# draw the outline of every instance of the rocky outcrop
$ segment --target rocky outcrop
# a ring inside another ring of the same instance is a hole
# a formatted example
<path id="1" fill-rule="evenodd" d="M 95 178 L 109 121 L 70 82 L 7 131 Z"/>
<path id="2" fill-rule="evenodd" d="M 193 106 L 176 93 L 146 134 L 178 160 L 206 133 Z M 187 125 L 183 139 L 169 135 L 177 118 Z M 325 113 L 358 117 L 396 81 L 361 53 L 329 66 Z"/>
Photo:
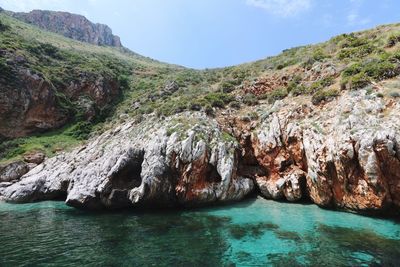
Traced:
<path id="1" fill-rule="evenodd" d="M 41 77 L 25 69 L 21 69 L 19 73 L 14 73 L 16 78 L 13 83 L 13 86 L 9 84 L 10 90 L 0 90 L 0 122 L 0 135 L 7 137 L 15 137 L 27 135 L 27 134 L 59 127 L 64 124 L 68 119 L 67 111 L 61 109 L 57 102 L 57 98 L 56 93 L 52 85 Z"/>
<path id="2" fill-rule="evenodd" d="M 99 110 L 114 100 L 120 94 L 120 88 L 117 80 L 94 75 L 87 73 L 82 73 L 79 81 L 74 82 L 57 88 L 42 76 L 22 67 L 15 59 L 8 64 L 13 68 L 11 72 L 4 75 L 0 74 L 0 83 L 6 87 L 0 90 L 0 129 L 0 135 L 9 138 L 14 138 L 58 128 L 67 123 L 74 115 L 72 110 L 67 107 L 65 101 L 74 103 L 74 110 L 81 110 L 87 120 L 92 119 L 96 114 L 96 110 Z"/>
<path id="3" fill-rule="evenodd" d="M 69 13 L 67 12 L 62 12 L 38 10 L 34 10 L 28 13 L 17 12 L 19 13 L 8 12 L 10 15 L 27 23 L 35 25 L 43 29 L 60 34 L 64 36 L 72 39 L 97 45 L 102 45 L 118 47 L 122 47 L 121 42 L 119 37 L 112 34 L 112 30 L 107 25 L 96 23 L 97 24 L 91 22 L 83 16 Z"/>
<path id="4" fill-rule="evenodd" d="M 212 120 L 199 113 L 186 113 L 168 118 L 164 121 L 153 116 L 139 124 L 127 123 L 92 140 L 86 147 L 49 159 L 23 176 L 20 181 L 1 190 L 4 199 L 11 202 L 23 202 L 47 199 L 64 198 L 69 205 L 82 208 L 112 208 L 146 206 L 192 206 L 243 199 L 255 189 L 265 198 L 290 201 L 310 201 L 322 207 L 341 209 L 370 214 L 400 214 L 400 168 L 399 125 L 400 103 L 391 100 L 386 103 L 380 98 L 362 91 L 345 93 L 340 98 L 321 107 L 315 107 L 310 104 L 299 105 L 304 99 L 276 101 L 274 105 L 262 105 L 257 107 L 259 121 L 243 119 L 236 114 L 231 117 L 227 114 Z"/>
<path id="5" fill-rule="evenodd" d="M 88 145 L 71 153 L 59 155 L 44 162 L 22 177 L 21 181 L 6 188 L 2 194 L 7 201 L 16 202 L 26 202 L 39 200 L 65 198 L 67 204 L 75 207 L 92 209 L 107 208 L 117 208 L 135 206 L 196 206 L 210 203 L 231 201 L 242 199 L 253 191 L 253 181 L 238 175 L 236 167 L 237 163 L 237 143 L 233 141 L 225 141 L 215 122 L 205 125 L 194 125 L 187 130 L 181 129 L 185 124 L 176 124 L 173 119 L 162 126 L 152 120 L 139 126 L 129 123 L 102 135 Z M 207 121 L 205 116 L 185 114 L 195 120 Z M 166 131 L 174 126 L 174 132 L 169 136 Z"/>
<path id="6" fill-rule="evenodd" d="M 0 165 L 0 183 L 6 182 L 10 182 L 18 180 L 18 179 L 29 171 L 29 165 L 25 162 L 21 161 L 17 161 L 9 164 Z"/>
<path id="7" fill-rule="evenodd" d="M 256 177 L 256 182 L 262 195 L 268 198 L 292 201 L 307 197 L 313 202 L 320 206 L 370 213 L 383 213 L 389 210 L 399 213 L 400 209 L 398 197 L 398 191 L 400 187 L 400 150 L 398 142 L 399 127 L 396 123 L 400 106 L 399 102 L 387 108 L 381 98 L 366 95 L 365 91 L 347 93 L 339 99 L 314 112 L 296 107 L 290 108 L 281 108 L 279 112 L 272 114 L 262 123 L 257 132 L 252 134 L 252 148 L 259 164 L 268 170 L 268 176 Z"/>

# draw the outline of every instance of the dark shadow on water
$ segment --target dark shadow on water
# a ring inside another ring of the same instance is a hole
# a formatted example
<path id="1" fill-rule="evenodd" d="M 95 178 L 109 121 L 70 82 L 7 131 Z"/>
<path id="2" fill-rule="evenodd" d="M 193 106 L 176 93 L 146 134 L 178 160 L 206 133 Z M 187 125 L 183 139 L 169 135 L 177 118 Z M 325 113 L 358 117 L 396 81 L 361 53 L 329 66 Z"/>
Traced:
<path id="1" fill-rule="evenodd" d="M 275 232 L 279 238 L 291 240 L 297 243 L 297 250 L 289 253 L 267 253 L 266 255 L 269 262 L 272 266 L 398 266 L 400 259 L 400 240 L 386 238 L 368 230 L 358 230 L 342 227 L 330 226 L 323 224 L 319 224 L 315 229 L 301 236 L 296 233 L 286 232 L 279 230 Z"/>

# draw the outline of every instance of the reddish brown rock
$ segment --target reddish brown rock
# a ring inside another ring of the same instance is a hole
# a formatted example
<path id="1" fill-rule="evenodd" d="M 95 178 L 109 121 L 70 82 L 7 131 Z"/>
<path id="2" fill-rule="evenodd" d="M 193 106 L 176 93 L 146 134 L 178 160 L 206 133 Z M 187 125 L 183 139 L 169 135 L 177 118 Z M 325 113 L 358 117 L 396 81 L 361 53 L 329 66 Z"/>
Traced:
<path id="1" fill-rule="evenodd" d="M 112 30 L 106 25 L 97 23 L 93 23 L 81 15 L 72 14 L 67 12 L 48 11 L 42 10 L 34 10 L 28 13 L 19 12 L 17 13 L 7 12 L 11 15 L 23 21 L 37 26 L 43 29 L 60 34 L 72 39 L 97 45 L 103 45 L 121 47 L 121 42 L 119 37 L 112 34 Z"/>
<path id="2" fill-rule="evenodd" d="M 82 73 L 79 82 L 72 82 L 69 86 L 56 88 L 45 79 L 37 74 L 34 74 L 29 70 L 16 65 L 12 76 L 13 82 L 3 81 L 0 74 L 0 84 L 5 86 L 4 90 L 0 90 L 0 136 L 12 138 L 25 136 L 34 133 L 42 132 L 58 128 L 64 125 L 72 118 L 73 114 L 62 105 L 60 96 L 65 97 L 76 104 L 75 108 L 80 108 L 86 110 L 85 115 L 86 119 L 92 119 L 95 115 L 95 111 L 102 108 L 114 100 L 119 94 L 120 90 L 118 82 L 116 80 L 94 75 L 89 73 Z M 82 98 L 87 98 L 87 101 L 83 101 Z"/>
<path id="3" fill-rule="evenodd" d="M 25 162 L 29 163 L 40 164 L 44 161 L 45 157 L 45 154 L 43 152 L 37 151 L 32 151 L 32 152 L 25 153 L 23 157 Z"/>

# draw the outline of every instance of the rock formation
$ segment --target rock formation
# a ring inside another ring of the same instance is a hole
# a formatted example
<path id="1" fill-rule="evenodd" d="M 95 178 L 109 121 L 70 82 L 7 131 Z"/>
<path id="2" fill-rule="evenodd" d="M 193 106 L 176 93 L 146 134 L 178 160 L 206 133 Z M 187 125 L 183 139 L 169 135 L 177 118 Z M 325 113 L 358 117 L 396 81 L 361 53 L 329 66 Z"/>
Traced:
<path id="1" fill-rule="evenodd" d="M 381 98 L 368 95 L 362 90 L 358 92 L 345 93 L 337 100 L 320 107 L 300 106 L 292 99 L 287 102 L 279 101 L 273 106 L 261 106 L 260 110 L 270 110 L 267 114 L 260 113 L 260 121 L 241 120 L 234 116 L 231 122 L 226 118 L 211 120 L 200 113 L 186 113 L 161 121 L 155 117 L 139 124 L 129 122 L 94 139 L 86 146 L 47 160 L 23 176 L 19 182 L 4 188 L 0 192 L 5 200 L 12 202 L 25 202 L 47 199 L 64 198 L 69 205 L 82 208 L 114 208 L 134 206 L 187 206 L 241 199 L 255 190 L 266 198 L 291 201 L 311 201 L 320 206 L 366 213 L 384 213 L 390 210 L 398 213 L 400 205 L 399 193 L 400 183 L 400 151 L 398 143 L 399 126 L 395 123 L 400 113 L 400 103 L 384 103 Z M 377 125 L 386 125 L 383 129 Z"/>
<path id="2" fill-rule="evenodd" d="M 48 199 L 66 198 L 67 204 L 82 208 L 116 208 L 132 206 L 189 206 L 217 202 L 223 202 L 241 199 L 253 191 L 254 185 L 251 179 L 239 176 L 237 172 L 237 144 L 234 140 L 226 141 L 214 121 L 202 126 L 195 124 L 187 131 L 178 127 L 187 127 L 182 124 L 175 124 L 173 119 L 161 126 L 154 119 L 138 126 L 128 123 L 114 130 L 105 133 L 86 146 L 67 154 L 63 154 L 45 161 L 22 177 L 21 181 L 6 188 L 2 193 L 7 201 L 16 202 L 27 202 Z M 189 115 L 194 120 L 208 121 L 204 115 Z M 170 135 L 167 134 L 168 127 L 175 127 L 177 131 Z"/>
<path id="3" fill-rule="evenodd" d="M 97 45 L 102 45 L 118 47 L 122 47 L 121 42 L 119 37 L 112 34 L 112 30 L 107 25 L 96 23 L 97 24 L 91 22 L 83 16 L 69 13 L 67 12 L 62 12 L 38 10 L 34 10 L 28 13 L 19 12 L 15 13 L 9 12 L 12 16 L 23 21 L 37 26 L 43 29 L 60 34 L 64 36 L 72 39 Z"/>
<path id="4" fill-rule="evenodd" d="M 0 84 L 7 84 L 7 90 L 0 90 L 0 121 L 5 122 L 0 124 L 0 136 L 13 138 L 57 128 L 64 125 L 72 116 L 71 111 L 65 108 L 62 102 L 64 98 L 76 103 L 76 107 L 82 109 L 86 118 L 90 120 L 94 115 L 94 108 L 101 108 L 113 101 L 120 91 L 118 81 L 114 79 L 108 79 L 101 76 L 88 78 L 89 74 L 83 74 L 80 80 L 69 84 L 64 87 L 55 88 L 48 80 L 15 63 L 15 68 L 12 74 L 8 75 L 12 78 L 12 82 L 3 81 L 4 76 L 0 73 Z"/>

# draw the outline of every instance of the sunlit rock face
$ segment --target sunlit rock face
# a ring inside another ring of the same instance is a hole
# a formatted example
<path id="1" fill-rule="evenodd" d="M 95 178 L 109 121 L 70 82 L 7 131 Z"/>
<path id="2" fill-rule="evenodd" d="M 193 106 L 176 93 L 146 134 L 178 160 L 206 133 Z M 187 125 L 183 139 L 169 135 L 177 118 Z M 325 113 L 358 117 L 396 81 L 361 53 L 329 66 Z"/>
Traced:
<path id="1" fill-rule="evenodd" d="M 107 25 L 96 23 L 97 24 L 91 22 L 83 16 L 66 12 L 48 11 L 40 10 L 34 10 L 28 13 L 18 12 L 16 13 L 8 12 L 14 17 L 26 22 L 37 26 L 43 29 L 60 34 L 72 39 L 97 45 L 103 45 L 121 47 L 121 42 L 119 37 L 112 34 L 112 30 Z"/>
<path id="2" fill-rule="evenodd" d="M 64 108 L 61 103 L 59 95 L 64 95 L 65 98 L 76 103 L 76 107 L 82 110 L 84 118 L 89 121 L 96 115 L 96 110 L 100 110 L 113 101 L 120 94 L 120 86 L 117 80 L 113 78 L 109 78 L 98 75 L 84 73 L 79 77 L 79 81 L 71 82 L 70 84 L 56 88 L 48 80 L 15 62 L 10 62 L 14 69 L 12 76 L 13 82 L 3 81 L 0 76 L 0 84 L 6 88 L 0 92 L 0 119 L 2 122 L 0 125 L 0 135 L 9 138 L 21 137 L 58 128 L 64 125 L 72 119 L 72 115 L 70 111 Z M 12 60 L 19 60 L 15 58 Z"/>
<path id="3" fill-rule="evenodd" d="M 291 107 L 286 105 L 270 116 L 252 133 L 252 148 L 258 163 L 267 170 L 267 175 L 255 178 L 256 183 L 260 189 L 261 194 L 267 198 L 295 201 L 305 197 L 320 206 L 338 208 L 363 212 L 384 212 L 388 210 L 399 210 L 400 163 L 399 138 L 399 126 L 396 122 L 399 116 L 399 103 L 386 105 L 381 98 L 366 96 L 364 91 L 356 93 L 345 94 L 336 101 L 327 104 L 312 111 L 306 108 Z"/>
<path id="4" fill-rule="evenodd" d="M 238 143 L 233 139 L 225 140 L 215 121 L 207 122 L 208 118 L 199 114 L 188 114 L 185 118 L 197 122 L 204 121 L 201 125 L 178 118 L 162 123 L 154 119 L 140 125 L 125 124 L 94 139 L 85 147 L 47 160 L 22 177 L 21 181 L 6 188 L 3 193 L 6 200 L 12 202 L 25 202 L 48 199 L 65 198 L 68 204 L 76 207 L 93 209 L 104 208 L 117 208 L 133 206 L 196 206 L 212 203 L 239 200 L 251 193 L 254 188 L 253 180 L 239 176 L 236 169 Z M 183 123 L 175 121 L 181 119 Z M 169 134 L 172 128 L 173 133 Z"/>
<path id="5" fill-rule="evenodd" d="M 210 118 L 199 112 L 188 112 L 162 120 L 154 116 L 138 124 L 127 122 L 91 140 L 86 146 L 47 160 L 23 176 L 20 181 L 2 189 L 3 198 L 11 202 L 24 202 L 45 199 L 63 198 L 70 205 L 82 208 L 112 208 L 142 206 L 194 206 L 242 199 L 254 191 L 266 198 L 291 202 L 310 201 L 322 207 L 335 208 L 365 213 L 399 213 L 400 155 L 398 142 L 400 107 L 398 102 L 385 103 L 381 98 L 368 96 L 362 91 L 345 93 L 336 100 L 320 106 L 304 103 L 304 98 L 286 100 L 258 106 L 259 118 L 252 121 L 235 114 L 221 114 L 215 118 Z"/>

